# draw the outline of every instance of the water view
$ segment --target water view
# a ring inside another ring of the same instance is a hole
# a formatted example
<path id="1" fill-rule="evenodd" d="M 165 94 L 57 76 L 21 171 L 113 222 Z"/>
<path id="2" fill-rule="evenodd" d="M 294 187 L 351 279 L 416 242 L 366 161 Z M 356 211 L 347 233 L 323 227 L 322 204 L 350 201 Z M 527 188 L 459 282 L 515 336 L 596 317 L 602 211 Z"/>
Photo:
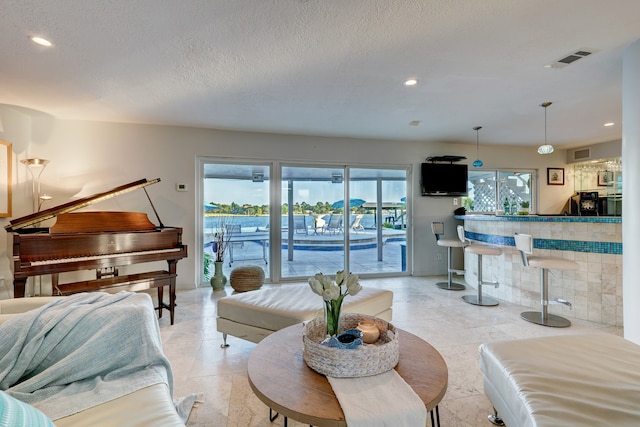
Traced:
<path id="1" fill-rule="evenodd" d="M 265 215 L 248 216 L 244 215 L 217 215 L 213 216 L 205 216 L 204 221 L 205 232 L 214 232 L 219 227 L 221 220 L 226 224 L 240 225 L 242 232 L 263 231 L 269 229 L 269 217 Z M 360 224 L 365 229 L 376 230 L 375 219 L 375 215 L 371 214 L 351 214 L 349 224 L 353 224 L 357 217 L 361 215 Z M 316 219 L 316 215 L 304 215 L 304 221 L 309 231 L 314 232 L 313 228 Z M 289 216 L 281 216 L 281 223 L 282 231 L 288 228 Z M 317 216 L 327 224 L 330 222 L 331 214 Z M 301 218 L 297 214 L 295 218 Z"/>

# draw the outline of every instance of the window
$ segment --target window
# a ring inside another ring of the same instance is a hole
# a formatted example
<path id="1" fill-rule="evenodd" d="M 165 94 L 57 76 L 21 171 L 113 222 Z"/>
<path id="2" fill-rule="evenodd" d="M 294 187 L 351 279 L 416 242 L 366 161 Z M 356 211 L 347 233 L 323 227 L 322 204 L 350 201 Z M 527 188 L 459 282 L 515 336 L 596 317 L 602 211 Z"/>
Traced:
<path id="1" fill-rule="evenodd" d="M 534 171 L 508 171 L 500 170 L 494 171 L 485 170 L 481 171 L 468 171 L 468 197 L 463 197 L 463 205 L 467 211 L 482 213 L 493 212 L 497 210 L 505 210 L 505 200 L 509 205 L 509 213 L 516 213 L 520 208 L 528 206 L 529 210 L 533 210 L 533 205 Z"/>
<path id="2" fill-rule="evenodd" d="M 244 265 L 257 265 L 262 267 L 265 273 L 265 277 L 269 278 L 269 254 L 270 238 L 269 229 L 271 164 L 228 162 L 217 162 L 204 160 L 201 165 L 202 171 L 202 212 L 200 234 L 202 242 L 202 274 L 199 279 L 200 284 L 207 284 L 213 274 L 217 233 L 223 230 L 229 240 L 224 256 L 222 270 L 227 278 L 234 267 Z"/>

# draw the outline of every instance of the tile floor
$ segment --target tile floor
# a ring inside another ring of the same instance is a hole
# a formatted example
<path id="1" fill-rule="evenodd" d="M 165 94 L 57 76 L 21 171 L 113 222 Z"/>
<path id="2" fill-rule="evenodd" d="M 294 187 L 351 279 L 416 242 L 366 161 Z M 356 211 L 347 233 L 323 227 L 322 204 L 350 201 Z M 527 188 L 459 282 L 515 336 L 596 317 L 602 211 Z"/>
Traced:
<path id="1" fill-rule="evenodd" d="M 434 285 L 444 277 L 402 277 L 362 280 L 362 286 L 385 288 L 394 291 L 393 324 L 423 338 L 435 347 L 445 359 L 449 370 L 449 386 L 440 407 L 441 426 L 456 427 L 492 426 L 486 418 L 492 407 L 483 393 L 481 373 L 478 366 L 477 347 L 484 342 L 508 339 L 577 333 L 595 329 L 622 336 L 620 328 L 574 319 L 571 328 L 559 329 L 543 327 L 523 321 L 518 317 L 524 307 L 504 302 L 496 307 L 479 307 L 464 303 L 460 298 L 463 294 L 474 294 L 473 288 L 457 292 L 442 290 Z M 230 337 L 230 348 L 221 349 L 222 337 L 216 330 L 216 300 L 232 292 L 228 286 L 226 291 L 213 292 L 209 287 L 186 291 L 178 291 L 175 325 L 171 326 L 167 314 L 160 321 L 164 349 L 173 366 L 175 382 L 175 398 L 194 392 L 204 392 L 204 402 L 197 405 L 191 413 L 187 426 L 267 427 L 284 425 L 281 416 L 270 424 L 268 408 L 257 399 L 249 387 L 246 375 L 247 358 L 256 344 Z M 290 420 L 288 425 L 298 427 L 301 423 Z M 294 284 L 264 286 L 296 286 Z"/>

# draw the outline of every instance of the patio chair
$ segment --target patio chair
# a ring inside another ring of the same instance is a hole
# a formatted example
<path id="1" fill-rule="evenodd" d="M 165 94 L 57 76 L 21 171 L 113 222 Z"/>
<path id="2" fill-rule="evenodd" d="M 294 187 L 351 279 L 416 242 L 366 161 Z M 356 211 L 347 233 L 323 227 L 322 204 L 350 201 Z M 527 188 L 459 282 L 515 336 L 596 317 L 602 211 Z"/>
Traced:
<path id="1" fill-rule="evenodd" d="M 343 222 L 342 215 L 338 215 L 334 216 L 332 215 L 329 220 L 328 225 L 327 223 L 326 229 L 329 233 L 336 234 L 337 234 L 343 231 Z"/>
<path id="2" fill-rule="evenodd" d="M 234 248 L 244 249 L 244 241 L 233 241 L 233 237 L 241 233 L 241 224 L 225 224 L 226 233 L 228 236 L 229 262 L 229 266 L 231 266 L 233 262 L 233 252 Z"/>
<path id="3" fill-rule="evenodd" d="M 364 231 L 364 227 L 361 225 L 361 221 L 364 216 L 363 214 L 358 214 L 355 218 L 350 227 L 351 230 L 355 232 L 362 231 Z"/>
<path id="4" fill-rule="evenodd" d="M 308 232 L 306 224 L 306 220 L 305 216 L 295 216 L 294 219 L 294 230 L 296 234 L 305 234 L 305 236 Z"/>

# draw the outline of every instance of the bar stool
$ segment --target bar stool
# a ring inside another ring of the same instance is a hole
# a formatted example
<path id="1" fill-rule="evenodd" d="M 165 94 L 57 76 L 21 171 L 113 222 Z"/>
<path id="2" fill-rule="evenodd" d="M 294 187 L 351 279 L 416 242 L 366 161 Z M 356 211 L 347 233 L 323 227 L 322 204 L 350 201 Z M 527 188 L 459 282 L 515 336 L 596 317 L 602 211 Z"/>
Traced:
<path id="1" fill-rule="evenodd" d="M 533 256 L 527 256 L 533 253 L 533 239 L 531 235 L 516 233 L 514 236 L 516 247 L 521 252 L 522 262 L 525 267 L 532 267 L 540 269 L 540 292 L 541 312 L 530 311 L 521 313 L 521 318 L 530 322 L 545 326 L 554 327 L 567 327 L 572 324 L 568 319 L 552 314 L 548 314 L 548 304 L 562 304 L 571 307 L 571 303 L 562 299 L 557 299 L 553 301 L 548 300 L 548 269 L 561 270 L 576 270 L 580 267 L 576 262 L 561 258 Z"/>
<path id="2" fill-rule="evenodd" d="M 452 277 L 454 273 L 459 274 L 464 274 L 464 270 L 453 269 L 452 264 L 452 248 L 457 247 L 462 248 L 466 246 L 466 242 L 455 239 L 442 239 L 442 235 L 444 234 L 444 222 L 432 222 L 432 231 L 435 235 L 438 246 L 447 247 L 448 278 L 447 282 L 440 282 L 436 284 L 439 288 L 449 290 L 464 290 L 465 286 L 462 284 L 452 282 Z"/>
<path id="3" fill-rule="evenodd" d="M 482 264 L 483 260 L 483 256 L 499 256 L 502 254 L 502 250 L 498 247 L 489 245 L 475 244 L 469 244 L 464 248 L 465 254 L 469 253 L 477 255 L 477 267 L 478 271 L 477 276 L 477 295 L 468 295 L 462 296 L 463 301 L 472 304 L 482 306 L 495 306 L 499 304 L 498 300 L 489 296 L 483 296 L 482 291 L 482 285 L 492 285 L 497 288 L 499 285 L 498 281 L 492 282 L 483 280 Z M 464 242 L 467 242 L 463 226 L 459 225 L 457 228 L 459 239 Z"/>

